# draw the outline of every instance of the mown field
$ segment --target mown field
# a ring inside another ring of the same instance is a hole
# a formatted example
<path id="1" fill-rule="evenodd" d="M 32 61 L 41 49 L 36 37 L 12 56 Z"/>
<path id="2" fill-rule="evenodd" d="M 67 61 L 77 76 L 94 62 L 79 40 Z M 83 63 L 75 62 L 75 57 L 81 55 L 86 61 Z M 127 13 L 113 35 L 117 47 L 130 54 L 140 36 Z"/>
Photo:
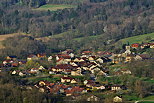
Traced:
<path id="1" fill-rule="evenodd" d="M 62 4 L 58 5 L 52 4 L 46 4 L 48 5 L 44 5 L 36 9 L 32 9 L 34 10 L 38 10 L 42 11 L 47 10 L 54 11 L 61 10 L 67 8 L 75 8 L 77 6 L 75 5 Z"/>

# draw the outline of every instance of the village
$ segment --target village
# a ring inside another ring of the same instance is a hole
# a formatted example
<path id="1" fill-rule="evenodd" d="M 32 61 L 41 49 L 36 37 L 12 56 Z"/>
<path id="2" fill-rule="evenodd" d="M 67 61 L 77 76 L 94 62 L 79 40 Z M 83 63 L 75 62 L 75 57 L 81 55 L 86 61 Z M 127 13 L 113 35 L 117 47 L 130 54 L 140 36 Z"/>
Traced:
<path id="1" fill-rule="evenodd" d="M 19 59 L 15 56 L 7 56 L 3 61 L 1 65 L 1 71 L 4 69 L 8 71 L 12 76 L 17 76 L 23 79 L 28 79 L 30 85 L 26 85 L 29 89 L 36 88 L 41 92 L 49 93 L 57 95 L 60 95 L 68 97 L 77 98 L 78 96 L 94 92 L 103 93 L 113 93 L 121 91 L 125 92 L 125 91 L 129 90 L 129 86 L 128 88 L 125 84 L 114 84 L 113 82 L 109 82 L 106 78 L 110 78 L 113 77 L 113 78 L 120 75 L 131 75 L 132 73 L 130 70 L 124 67 L 120 69 L 119 68 L 111 69 L 112 68 L 116 65 L 120 65 L 134 61 L 146 60 L 147 59 L 153 59 L 147 54 L 141 54 L 133 51 L 140 49 L 142 50 L 145 49 L 154 49 L 154 43 L 148 43 L 140 44 L 136 43 L 129 45 L 125 46 L 125 51 L 122 53 L 117 54 L 107 51 L 100 51 L 96 52 L 88 51 L 83 51 L 79 54 L 74 54 L 73 50 L 69 49 L 66 50 L 54 55 L 48 56 L 44 53 L 36 54 L 32 54 L 27 57 L 27 60 L 21 60 Z M 95 95 L 91 95 L 85 100 L 90 101 L 98 101 L 101 99 Z M 121 95 L 118 95 L 113 98 L 114 103 L 115 102 L 121 102 L 123 101 Z M 42 64 L 38 62 L 42 62 L 46 65 L 40 65 Z M 102 79 L 106 79 L 107 80 L 102 80 Z M 51 63 L 52 65 L 49 64 Z"/>

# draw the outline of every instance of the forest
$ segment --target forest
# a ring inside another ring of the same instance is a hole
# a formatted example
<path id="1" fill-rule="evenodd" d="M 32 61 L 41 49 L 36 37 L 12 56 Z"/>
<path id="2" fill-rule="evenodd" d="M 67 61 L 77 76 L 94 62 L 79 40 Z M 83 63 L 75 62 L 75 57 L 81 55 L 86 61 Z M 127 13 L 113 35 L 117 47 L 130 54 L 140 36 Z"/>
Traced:
<path id="1" fill-rule="evenodd" d="M 0 60 L 4 60 L 5 57 L 9 55 L 13 55 L 17 56 L 20 60 L 25 60 L 30 54 L 45 53 L 48 55 L 53 55 L 67 49 L 72 49 L 76 55 L 85 50 L 88 50 L 93 52 L 102 51 L 108 51 L 116 53 L 124 52 L 125 48 L 129 43 L 125 44 L 117 42 L 122 39 L 143 34 L 154 33 L 154 0 L 0 0 L 0 36 L 10 34 L 17 33 L 22 35 L 13 36 L 4 40 L 5 41 L 0 41 L 0 44 L 4 46 L 3 48 L 0 48 Z M 6 67 L 4 70 L 0 71 L 0 102 L 7 103 L 58 103 L 64 103 L 65 99 L 67 100 L 67 98 L 61 98 L 61 96 L 45 93 L 41 93 L 34 89 L 32 90 L 26 88 L 33 85 L 26 81 L 16 76 L 11 76 L 7 71 Z M 125 75 L 113 77 L 113 82 L 117 83 L 124 84 L 132 90 L 126 94 L 130 95 L 134 95 L 138 97 L 143 98 L 147 96 L 154 91 L 153 80 L 150 78 L 154 78 L 153 66 L 154 64 L 153 57 L 154 59 L 154 49 L 148 50 L 147 51 L 151 58 L 150 60 L 140 61 L 133 61 L 132 63 L 124 64 L 132 73 L 132 75 Z M 45 5 L 71 5 L 74 7 L 61 9 L 55 11 L 49 10 L 36 10 Z M 102 97 L 104 103 L 111 103 L 112 101 L 111 97 Z M 78 103 L 83 103 L 84 96 Z M 44 65 L 49 65 L 43 61 Z M 150 36 L 149 38 L 144 38 L 149 40 Z M 48 64 L 53 66 L 53 64 Z M 105 80 L 107 78 L 102 78 Z M 141 51 L 140 49 L 137 51 Z"/>
<path id="2" fill-rule="evenodd" d="M 42 44 L 43 43 L 46 51 L 49 53 L 70 48 L 74 49 L 75 51 L 90 50 L 107 50 L 117 48 L 113 46 L 105 46 L 111 43 L 115 42 L 121 39 L 128 37 L 154 32 L 154 16 L 153 12 L 154 8 L 154 1 L 152 0 L 109 0 L 78 0 L 80 1 L 72 0 L 25 0 L 0 0 L 0 34 L 21 33 L 26 33 L 29 37 L 28 33 L 36 41 Z M 52 11 L 48 10 L 44 11 L 34 11 L 33 8 L 37 8 L 46 4 L 65 4 L 76 5 L 76 7 L 74 8 L 58 10 L 59 11 Z M 2 44 L 9 45 L 14 44 L 15 41 L 7 42 L 7 40 Z M 2 54 L 3 53 L 11 48 L 7 47 L 6 46 L 5 50 L 1 50 Z M 48 40 L 42 40 L 47 36 Z M 10 54 L 6 52 L 8 56 Z M 17 36 L 13 39 L 18 38 Z M 23 38 L 22 41 L 20 42 L 24 42 Z M 34 51 L 30 53 L 35 53 Z M 41 50 L 44 52 L 44 49 Z M 29 54 L 29 52 L 25 53 Z"/>

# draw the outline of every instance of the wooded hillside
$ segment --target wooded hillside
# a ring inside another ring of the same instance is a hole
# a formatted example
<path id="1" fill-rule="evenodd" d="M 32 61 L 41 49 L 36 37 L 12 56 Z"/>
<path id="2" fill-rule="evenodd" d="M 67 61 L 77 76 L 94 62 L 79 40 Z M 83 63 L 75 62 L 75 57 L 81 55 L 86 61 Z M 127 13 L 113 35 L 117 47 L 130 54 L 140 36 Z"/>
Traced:
<path id="1" fill-rule="evenodd" d="M 108 49 L 111 47 L 105 46 L 110 42 L 115 42 L 121 39 L 133 36 L 154 32 L 154 0 L 78 0 L 80 1 L 74 0 L 17 0 L 0 0 L 0 34 L 5 34 L 21 32 L 31 34 L 32 37 L 37 38 L 47 37 L 49 40 L 49 42 L 45 42 L 46 46 L 50 51 L 55 50 L 53 51 L 61 50 L 69 48 L 72 48 L 76 50 L 91 49 L 95 50 L 104 49 Z M 59 5 L 64 4 L 75 5 L 75 8 L 68 8 L 60 10 L 54 11 L 47 10 L 43 11 L 36 11 L 32 9 L 37 8 L 41 6 L 47 4 L 57 4 Z M 54 37 L 62 34 L 63 35 L 55 39 Z"/>

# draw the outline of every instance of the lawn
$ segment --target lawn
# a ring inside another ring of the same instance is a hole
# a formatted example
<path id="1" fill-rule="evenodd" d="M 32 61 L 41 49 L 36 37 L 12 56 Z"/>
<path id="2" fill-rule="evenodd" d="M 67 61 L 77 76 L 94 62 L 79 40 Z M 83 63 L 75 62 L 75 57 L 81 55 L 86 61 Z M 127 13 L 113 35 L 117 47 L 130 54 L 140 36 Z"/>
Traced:
<path id="1" fill-rule="evenodd" d="M 139 98 L 134 94 L 130 94 L 132 95 L 124 95 L 123 97 L 128 101 L 135 101 L 141 99 Z"/>
<path id="2" fill-rule="evenodd" d="M 150 96 L 149 96 L 143 99 L 144 100 L 153 100 L 154 102 L 154 95 Z"/>
<path id="3" fill-rule="evenodd" d="M 36 9 L 32 9 L 34 10 L 38 10 L 42 11 L 47 10 L 54 11 L 61 10 L 67 8 L 75 8 L 76 6 L 77 5 L 72 5 L 62 4 L 58 5 L 48 4 L 46 5 L 44 5 Z"/>
<path id="4" fill-rule="evenodd" d="M 154 33 L 148 33 L 150 34 L 145 34 L 131 37 L 120 40 L 123 44 L 127 44 L 129 42 L 130 44 L 137 43 L 148 42 L 151 40 L 149 39 L 154 40 Z"/>
<path id="5" fill-rule="evenodd" d="M 101 36 L 99 35 L 95 35 L 93 36 L 81 37 L 73 39 L 79 42 L 87 40 L 90 41 L 88 40 L 93 40 L 99 38 Z"/>

